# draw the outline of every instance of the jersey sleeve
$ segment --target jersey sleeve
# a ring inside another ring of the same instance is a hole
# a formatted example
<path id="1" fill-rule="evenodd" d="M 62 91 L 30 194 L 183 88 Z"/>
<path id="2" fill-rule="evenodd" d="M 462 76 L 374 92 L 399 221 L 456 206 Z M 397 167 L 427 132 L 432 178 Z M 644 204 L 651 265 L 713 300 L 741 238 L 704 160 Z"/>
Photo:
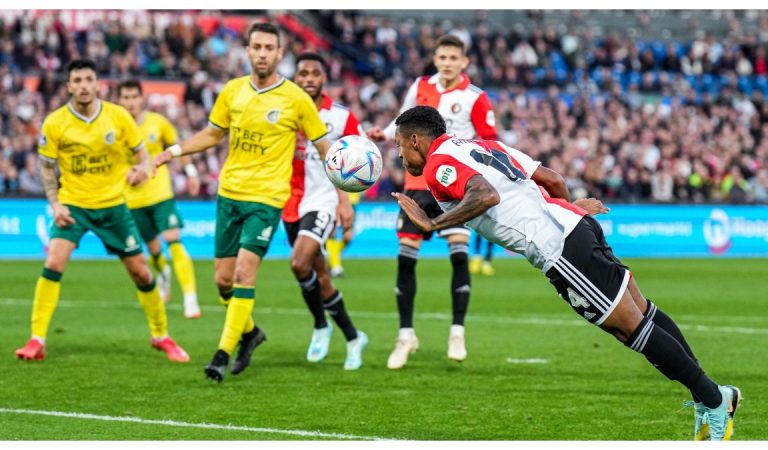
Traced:
<path id="1" fill-rule="evenodd" d="M 224 87 L 218 96 L 210 113 L 208 123 L 212 126 L 221 130 L 228 130 L 230 126 L 230 108 L 233 85 L 231 80 Z"/>
<path id="2" fill-rule="evenodd" d="M 342 137 L 347 136 L 353 135 L 366 136 L 362 129 L 360 125 L 359 121 L 350 109 L 345 126 L 343 132 Z"/>
<path id="3" fill-rule="evenodd" d="M 401 114 L 409 109 L 413 108 L 416 104 L 418 88 L 419 83 L 420 79 L 418 77 L 411 86 L 404 97 L 400 110 Z M 395 136 L 396 129 L 395 120 L 394 120 L 382 131 L 388 140 L 393 140 Z"/>
<path id="4" fill-rule="evenodd" d="M 52 124 L 49 116 L 44 122 L 42 126 L 38 142 L 38 153 L 41 159 L 47 160 L 51 162 L 56 161 L 58 157 L 59 146 L 55 128 Z"/>
<path id="5" fill-rule="evenodd" d="M 479 174 L 477 171 L 461 162 L 449 155 L 443 154 L 433 154 L 428 165 L 428 171 L 425 175 L 426 181 L 429 188 L 436 200 L 443 201 L 459 200 L 463 199 L 467 183 L 471 177 Z"/>
<path id="6" fill-rule="evenodd" d="M 541 162 L 533 160 L 530 156 L 516 149 L 497 141 L 500 146 L 507 152 L 515 165 L 524 172 L 527 178 L 530 178 L 536 170 L 541 164 Z"/>
<path id="7" fill-rule="evenodd" d="M 175 144 L 178 142 L 178 135 L 176 129 L 170 121 L 163 117 L 162 120 L 161 135 L 164 148 Z"/>
<path id="8" fill-rule="evenodd" d="M 135 152 L 142 148 L 143 140 L 142 135 L 135 121 L 128 111 L 121 107 L 120 108 L 118 113 L 123 124 L 123 140 L 126 146 Z"/>
<path id="9" fill-rule="evenodd" d="M 475 102 L 471 112 L 471 121 L 479 138 L 489 140 L 494 140 L 498 139 L 498 135 L 496 127 L 495 113 L 486 92 L 482 92 Z"/>
<path id="10" fill-rule="evenodd" d="M 298 120 L 299 131 L 311 141 L 316 142 L 327 136 L 327 129 L 319 114 L 316 106 L 309 95 L 302 91 L 298 97 L 297 103 L 297 107 L 299 114 L 299 122 Z"/>

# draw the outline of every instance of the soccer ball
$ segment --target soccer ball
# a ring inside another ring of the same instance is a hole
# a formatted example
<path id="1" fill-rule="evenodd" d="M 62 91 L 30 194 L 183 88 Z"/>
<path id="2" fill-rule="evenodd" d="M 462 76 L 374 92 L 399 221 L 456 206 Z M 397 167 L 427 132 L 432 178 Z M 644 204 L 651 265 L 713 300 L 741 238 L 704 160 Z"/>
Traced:
<path id="1" fill-rule="evenodd" d="M 326 155 L 324 167 L 327 175 L 334 186 L 346 192 L 361 192 L 372 186 L 381 175 L 383 164 L 381 155 L 376 145 L 364 136 L 350 135 L 339 139 L 331 146 Z"/>

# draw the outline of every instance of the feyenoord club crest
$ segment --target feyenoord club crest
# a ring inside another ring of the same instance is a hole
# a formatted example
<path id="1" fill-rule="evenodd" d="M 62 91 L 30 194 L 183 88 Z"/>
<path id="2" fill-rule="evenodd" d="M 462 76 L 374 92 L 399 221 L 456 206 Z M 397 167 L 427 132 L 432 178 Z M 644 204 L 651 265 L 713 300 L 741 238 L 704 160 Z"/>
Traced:
<path id="1" fill-rule="evenodd" d="M 461 110 L 461 105 L 458 103 L 454 103 L 451 107 L 451 112 L 455 114 L 459 113 Z"/>

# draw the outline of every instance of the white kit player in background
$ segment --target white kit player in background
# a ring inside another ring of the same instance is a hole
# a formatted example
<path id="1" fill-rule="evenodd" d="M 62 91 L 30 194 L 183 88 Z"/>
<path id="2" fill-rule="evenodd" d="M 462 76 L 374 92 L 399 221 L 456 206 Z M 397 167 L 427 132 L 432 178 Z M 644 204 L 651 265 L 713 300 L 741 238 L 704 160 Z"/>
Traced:
<path id="1" fill-rule="evenodd" d="M 410 87 L 403 101 L 401 113 L 417 105 L 435 107 L 445 120 L 450 135 L 460 138 L 470 139 L 474 138 L 497 139 L 494 111 L 486 93 L 471 83 L 469 77 L 463 73 L 469 63 L 464 42 L 452 35 L 445 35 L 436 40 L 433 62 L 438 71 L 435 75 L 418 78 Z M 415 268 L 421 243 L 431 238 L 432 232 L 426 233 L 416 227 L 401 209 L 397 225 L 397 235 L 399 239 L 398 271 L 395 291 L 400 322 L 400 328 L 395 347 L 388 360 L 388 368 L 401 369 L 406 363 L 410 353 L 415 352 L 419 346 L 413 323 L 414 302 L 416 290 L 416 275 Z M 468 356 L 465 343 L 464 320 L 467 312 L 471 290 L 468 249 L 469 231 L 462 223 L 452 227 L 436 230 L 439 236 L 448 240 L 452 272 L 451 286 L 452 318 L 448 342 L 448 358 L 457 361 L 462 361 Z M 440 210 L 434 198 L 429 192 L 423 177 L 405 172 L 404 194 L 414 200 L 431 216 L 439 214 Z M 374 128 L 368 131 L 368 136 L 375 140 L 393 140 L 395 136 L 394 120 L 386 129 Z"/>
<path id="2" fill-rule="evenodd" d="M 455 139 L 446 134 L 446 126 L 438 111 L 430 107 L 415 107 L 398 116 L 396 138 L 406 169 L 414 175 L 423 175 L 445 214 L 430 218 L 413 199 L 398 193 L 393 194 L 412 221 L 425 231 L 466 222 L 487 239 L 524 256 L 535 267 L 541 269 L 560 295 L 577 314 L 611 334 L 626 346 L 644 356 L 660 372 L 671 380 L 678 381 L 691 391 L 695 419 L 694 439 L 729 440 L 733 432 L 733 417 L 743 397 L 736 386 L 715 384 L 703 371 L 676 323 L 650 300 L 643 296 L 629 269 L 613 253 L 598 222 L 585 210 L 562 199 L 552 199 L 538 187 L 533 177 L 541 168 L 540 164 L 518 151 L 496 141 Z M 582 203 L 594 212 L 606 212 L 601 202 L 589 198 L 591 204 Z"/>
<path id="3" fill-rule="evenodd" d="M 333 328 L 326 319 L 325 310 L 329 313 L 343 333 L 347 341 L 347 355 L 344 365 L 345 370 L 357 370 L 362 364 L 362 353 L 368 342 L 367 334 L 355 328 L 345 308 L 343 297 L 331 282 L 329 270 L 324 253 L 325 242 L 336 227 L 337 212 L 342 226 L 347 229 L 352 226 L 354 214 L 347 193 L 336 189 L 326 175 L 323 161 L 314 145 L 300 134 L 297 140 L 291 183 L 291 195 L 283 210 L 282 217 L 290 243 L 293 247 L 290 264 L 308 308 L 314 319 L 314 327 L 307 355 L 308 362 L 320 362 L 327 356 Z M 304 53 L 297 58 L 297 67 L 294 81 L 312 97 L 316 104 L 320 115 L 328 131 L 328 140 L 332 143 L 345 135 L 363 135 L 359 122 L 349 109 L 333 101 L 331 97 L 323 93 L 323 86 L 326 80 L 325 62 L 320 55 L 313 53 Z"/>

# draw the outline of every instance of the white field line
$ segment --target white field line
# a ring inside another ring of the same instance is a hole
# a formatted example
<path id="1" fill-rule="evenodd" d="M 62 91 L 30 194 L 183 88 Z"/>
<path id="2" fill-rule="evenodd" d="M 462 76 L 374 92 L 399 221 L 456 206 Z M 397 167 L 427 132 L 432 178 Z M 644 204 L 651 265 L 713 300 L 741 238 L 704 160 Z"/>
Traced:
<path id="1" fill-rule="evenodd" d="M 540 358 L 516 358 L 508 357 L 506 360 L 507 363 L 514 364 L 546 364 L 550 361 L 548 359 Z"/>
<path id="2" fill-rule="evenodd" d="M 394 439 L 371 436 L 362 436 L 314 431 L 267 428 L 205 423 L 193 423 L 168 420 L 145 419 L 136 417 L 120 416 L 108 416 L 85 413 L 4 408 L 0 408 L 0 414 L 20 414 L 57 417 L 114 422 L 124 422 L 148 425 L 159 425 L 164 426 L 235 431 L 239 431 L 297 436 L 312 438 L 327 438 L 339 440 L 394 440 Z"/>
<path id="3" fill-rule="evenodd" d="M 548 317 L 526 316 L 520 317 L 481 315 L 471 315 L 469 319 L 473 322 L 520 325 L 559 326 L 587 326 L 588 322 L 578 319 L 560 319 Z M 678 323 L 679 327 L 684 330 L 699 332 L 711 332 L 731 334 L 762 335 L 768 335 L 768 327 L 714 326 L 707 325 Z M 88 302 L 60 300 L 57 307 L 72 308 L 126 309 L 131 308 L 140 309 L 139 302 L 122 300 L 111 301 Z M 309 314 L 306 309 L 300 308 L 254 308 L 254 314 L 271 314 L 291 316 L 304 316 Z M 383 320 L 397 320 L 397 312 L 383 312 L 361 311 L 352 310 L 348 313 L 354 317 Z M 0 298 L 0 306 L 31 307 L 32 299 L 10 298 Z M 451 321 L 450 313 L 416 313 L 415 317 L 424 320 Z M 180 301 L 166 305 L 166 309 L 176 311 L 183 310 Z M 206 310 L 207 312 L 222 313 L 226 310 L 222 307 L 213 307 Z M 684 316 L 689 320 L 710 318 L 710 316 Z"/>

